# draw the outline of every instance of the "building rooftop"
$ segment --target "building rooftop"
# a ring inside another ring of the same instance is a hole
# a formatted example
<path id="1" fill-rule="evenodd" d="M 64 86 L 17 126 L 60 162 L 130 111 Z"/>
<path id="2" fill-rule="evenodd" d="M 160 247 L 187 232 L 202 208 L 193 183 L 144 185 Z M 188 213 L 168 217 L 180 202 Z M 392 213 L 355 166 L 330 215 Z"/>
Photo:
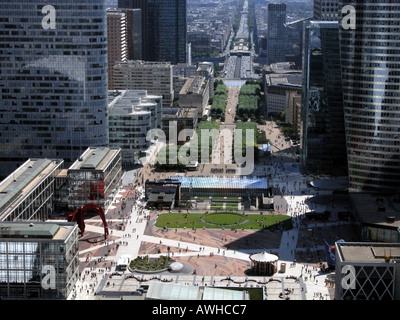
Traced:
<path id="1" fill-rule="evenodd" d="M 354 262 L 377 263 L 386 263 L 385 256 L 395 260 L 400 258 L 400 243 L 380 243 L 358 242 L 337 242 L 336 247 L 337 253 L 341 262 Z"/>
<path id="2" fill-rule="evenodd" d="M 61 159 L 29 159 L 6 178 L 0 182 L 0 221 L 7 215 L 7 209 L 12 204 L 16 205 L 25 198 L 25 196 L 38 186 L 38 184 L 49 176 L 56 168 L 62 166 L 63 160 Z"/>
<path id="3" fill-rule="evenodd" d="M 121 105 L 125 106 L 128 105 L 144 105 L 153 104 L 157 103 L 154 100 L 162 99 L 162 96 L 156 95 L 149 95 L 146 90 L 108 90 L 108 107 L 111 107 Z"/>
<path id="4" fill-rule="evenodd" d="M 0 239 L 10 238 L 17 239 L 43 239 L 64 240 L 69 233 L 68 230 L 72 230 L 76 225 L 76 223 L 60 222 L 35 222 L 29 221 L 15 222 L 5 221 L 0 223 Z"/>
<path id="5" fill-rule="evenodd" d="M 78 160 L 73 163 L 69 169 L 70 170 L 89 170 L 87 169 L 96 170 L 101 170 L 101 171 L 105 170 L 111 161 L 116 157 L 118 153 L 120 153 L 121 148 L 101 147 L 89 147 L 81 156 Z"/>
<path id="6" fill-rule="evenodd" d="M 199 188 L 222 189 L 267 189 L 268 185 L 267 178 L 263 177 L 235 177 L 231 178 L 225 177 L 183 177 L 173 176 L 169 179 L 177 180 L 181 182 L 181 188 Z"/>
<path id="7" fill-rule="evenodd" d="M 204 89 L 205 89 L 205 78 L 201 76 L 195 75 L 197 76 L 189 77 L 188 79 L 185 83 L 179 94 L 202 94 Z"/>
<path id="8" fill-rule="evenodd" d="M 350 193 L 349 197 L 354 213 L 363 224 L 380 225 L 381 227 L 392 228 L 400 228 L 400 201 L 393 197 L 356 193 L 358 194 Z"/>
<path id="9" fill-rule="evenodd" d="M 146 299 L 161 300 L 230 300 L 248 300 L 248 297 L 244 291 L 219 288 L 205 287 L 190 285 L 186 285 L 156 281 L 151 281 L 146 295 Z"/>

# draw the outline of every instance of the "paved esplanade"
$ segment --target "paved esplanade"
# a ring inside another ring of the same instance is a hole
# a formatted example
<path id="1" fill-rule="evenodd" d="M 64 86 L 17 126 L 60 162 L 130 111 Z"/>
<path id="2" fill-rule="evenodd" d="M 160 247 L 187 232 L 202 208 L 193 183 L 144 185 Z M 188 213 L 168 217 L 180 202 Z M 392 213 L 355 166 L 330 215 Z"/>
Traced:
<path id="1" fill-rule="evenodd" d="M 200 245 L 194 241 L 189 242 L 146 235 L 145 230 L 148 225 L 148 216 L 150 212 L 135 205 L 131 211 L 124 231 L 112 229 L 111 237 L 118 239 L 107 242 L 120 243 L 117 254 L 105 258 L 105 262 L 113 262 L 112 267 L 106 269 L 93 267 L 84 269 L 81 276 L 86 280 L 77 282 L 75 293 L 75 300 L 96 299 L 95 293 L 103 287 L 111 274 L 115 271 L 115 264 L 121 256 L 127 254 L 131 255 L 132 259 L 139 255 L 141 242 L 160 244 L 174 248 L 188 248 L 180 253 L 175 253 L 174 258 L 200 255 L 205 258 L 202 262 L 207 264 L 206 258 L 210 256 L 222 256 L 234 260 L 241 260 L 249 263 L 249 254 L 257 252 L 261 249 L 252 249 L 251 246 L 245 250 L 222 250 L 218 247 Z M 298 263 L 293 264 L 298 234 L 300 227 L 298 223 L 304 215 L 300 213 L 294 219 L 295 227 L 287 231 L 283 231 L 279 248 L 265 248 L 266 250 L 277 254 L 279 258 L 278 268 L 281 263 L 286 263 L 286 273 L 277 273 L 272 277 L 257 277 L 241 275 L 235 275 L 231 276 L 230 286 L 236 286 L 247 279 L 258 279 L 262 282 L 269 278 L 282 279 L 283 284 L 272 283 L 267 285 L 267 299 L 279 299 L 278 294 L 285 285 L 292 290 L 291 299 L 313 300 L 319 298 L 330 299 L 328 289 L 325 284 L 325 275 L 313 270 L 310 274 L 306 274 L 306 265 Z M 199 276 L 203 277 L 201 284 L 207 283 L 216 285 L 215 281 L 219 279 L 221 284 L 224 277 L 187 274 L 171 274 L 167 278 L 173 278 L 175 282 L 186 284 L 199 284 Z M 288 210 L 287 214 L 292 215 L 294 211 L 298 212 L 300 202 L 303 210 L 307 210 L 304 201 L 308 196 L 283 196 L 280 200 L 285 203 Z M 86 230 L 101 234 L 104 230 L 98 218 L 86 222 Z M 121 289 L 128 285 L 128 281 L 135 281 L 135 279 L 124 280 L 129 271 L 123 277 L 113 276 L 111 281 L 119 283 Z M 107 244 L 102 243 L 79 252 L 84 256 Z M 162 255 L 166 255 L 166 251 L 159 254 L 149 254 L 150 258 Z M 105 257 L 92 256 L 91 260 L 101 259 Z M 292 276 L 299 281 L 286 278 Z M 150 278 L 155 275 L 145 275 Z M 137 276 L 143 277 L 142 273 Z"/>
<path id="2" fill-rule="evenodd" d="M 112 207 L 106 214 L 109 223 L 110 235 L 107 241 L 89 245 L 84 241 L 80 242 L 86 246 L 80 250 L 81 264 L 85 267 L 70 299 L 95 299 L 100 298 L 94 293 L 118 291 L 133 292 L 141 285 L 136 278 L 125 278 L 131 273 L 127 270 L 122 276 L 114 275 L 117 261 L 124 255 L 130 255 L 132 259 L 140 255 L 154 257 L 167 254 L 167 248 L 171 248 L 174 259 L 188 265 L 193 265 L 194 270 L 200 269 L 202 273 L 187 273 L 133 274 L 144 281 L 157 275 L 177 283 L 186 284 L 243 287 L 263 287 L 266 299 L 281 299 L 287 296 L 292 300 L 330 299 L 329 290 L 325 282 L 326 274 L 319 272 L 318 263 L 295 263 L 296 253 L 321 249 L 321 247 L 299 247 L 299 235 L 307 226 L 302 223 L 305 213 L 310 210 L 324 211 L 326 205 L 316 203 L 312 198 L 316 193 L 306 185 L 306 177 L 301 175 L 292 150 L 291 142 L 286 140 L 274 122 L 267 121 L 267 125 L 258 126 L 267 133 L 267 137 L 272 143 L 272 156 L 263 160 L 255 165 L 253 176 L 268 176 L 268 183 L 275 188 L 274 205 L 274 214 L 284 214 L 293 217 L 294 229 L 275 233 L 271 231 L 235 230 L 235 241 L 241 242 L 240 249 L 234 250 L 228 248 L 224 239 L 224 231 L 213 229 L 198 230 L 196 235 L 192 230 L 175 231 L 170 229 L 166 232 L 154 227 L 158 212 L 144 209 L 144 202 L 129 200 L 124 212 L 115 212 L 127 194 L 135 189 L 139 191 L 138 200 L 144 196 L 143 183 L 148 179 L 169 177 L 171 173 L 162 174 L 152 173 L 151 166 L 145 164 L 143 170 L 126 173 L 123 179 L 125 185 L 119 192 Z M 249 256 L 264 250 L 279 256 L 278 270 L 282 263 L 286 263 L 286 270 L 283 274 L 278 272 L 271 277 L 263 277 L 247 276 L 244 271 L 251 267 Z M 224 127 L 229 127 L 234 121 L 234 108 L 239 88 L 229 87 L 227 112 Z M 102 235 L 104 230 L 100 219 L 94 218 L 86 220 L 86 232 Z M 254 239 L 267 233 L 274 238 L 270 241 L 260 238 L 263 243 L 270 244 L 271 247 L 265 247 Z M 214 165 L 200 165 L 199 173 L 207 176 Z M 157 144 L 147 160 L 151 160 L 159 146 Z M 225 149 L 216 147 L 213 151 L 215 156 Z M 224 167 L 223 176 L 234 176 L 238 173 L 229 175 Z M 245 212 L 249 214 L 259 214 L 259 210 Z M 232 169 L 238 165 L 231 163 Z M 109 251 L 107 255 L 100 254 Z M 318 228 L 317 222 L 313 227 Z"/>

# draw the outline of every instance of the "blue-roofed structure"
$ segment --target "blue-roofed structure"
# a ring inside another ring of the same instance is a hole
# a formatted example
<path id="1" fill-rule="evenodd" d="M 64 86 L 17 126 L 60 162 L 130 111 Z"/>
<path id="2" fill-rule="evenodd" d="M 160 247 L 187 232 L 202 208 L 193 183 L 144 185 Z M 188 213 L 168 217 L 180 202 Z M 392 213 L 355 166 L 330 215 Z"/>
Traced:
<path id="1" fill-rule="evenodd" d="M 173 176 L 169 179 L 178 180 L 181 184 L 181 188 L 182 194 L 186 194 L 190 193 L 191 196 L 247 196 L 251 197 L 258 196 L 264 196 L 268 191 L 268 181 L 266 177 L 249 177 L 245 176 L 235 177 L 199 177 L 193 176 L 189 177 L 179 176 Z"/>

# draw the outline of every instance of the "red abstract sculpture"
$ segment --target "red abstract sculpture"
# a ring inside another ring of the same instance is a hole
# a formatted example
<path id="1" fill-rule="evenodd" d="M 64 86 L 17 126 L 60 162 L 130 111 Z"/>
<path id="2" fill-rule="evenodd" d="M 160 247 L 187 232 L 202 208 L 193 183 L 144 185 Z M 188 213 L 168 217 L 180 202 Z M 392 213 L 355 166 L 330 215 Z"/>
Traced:
<path id="1" fill-rule="evenodd" d="M 91 203 L 90 203 L 78 208 L 73 212 L 69 212 L 68 214 L 68 218 L 67 218 L 69 222 L 77 222 L 79 227 L 81 231 L 81 235 L 82 237 L 85 229 L 84 216 L 85 212 L 89 210 L 93 210 L 97 211 L 103 222 L 104 228 L 104 236 L 106 240 L 107 238 L 109 233 L 108 229 L 108 225 L 106 221 L 104 210 L 100 207 L 95 204 Z"/>

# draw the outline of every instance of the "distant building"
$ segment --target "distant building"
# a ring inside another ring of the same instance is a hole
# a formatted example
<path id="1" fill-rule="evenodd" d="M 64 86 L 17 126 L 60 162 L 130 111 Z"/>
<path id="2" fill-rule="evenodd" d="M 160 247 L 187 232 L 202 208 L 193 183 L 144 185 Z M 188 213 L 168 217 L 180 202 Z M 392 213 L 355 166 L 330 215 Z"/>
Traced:
<path id="1" fill-rule="evenodd" d="M 189 77 L 196 75 L 197 70 L 197 66 L 193 64 L 189 64 L 185 63 L 187 64 L 178 64 L 173 66 L 173 88 L 174 96 L 175 98 L 179 96 L 179 93 Z"/>
<path id="2" fill-rule="evenodd" d="M 286 52 L 286 26 L 285 28 L 286 20 L 286 4 L 284 3 L 277 4 L 273 3 L 268 3 L 268 19 L 267 42 L 267 63 L 269 64 L 284 61 Z"/>
<path id="3" fill-rule="evenodd" d="M 119 10 L 115 9 L 107 9 L 107 28 L 108 40 L 107 44 L 108 66 L 108 89 L 113 91 L 114 87 L 113 80 L 113 69 L 114 65 L 118 62 L 125 62 L 128 57 L 127 34 L 127 15 L 123 12 Z"/>
<path id="4" fill-rule="evenodd" d="M 274 78 L 271 78 L 271 84 L 267 86 L 267 90 L 265 94 L 266 95 L 267 105 L 268 114 L 273 114 L 278 115 L 282 113 L 282 112 L 286 112 L 289 104 L 290 97 L 296 94 L 301 94 L 301 85 L 288 83 L 286 78 L 280 79 L 284 82 L 276 82 Z"/>
<path id="5" fill-rule="evenodd" d="M 126 90 L 122 91 L 109 91 L 109 147 L 117 147 L 121 148 L 122 156 L 122 166 L 124 170 L 129 170 L 139 163 L 141 158 L 145 156 L 145 151 L 151 146 L 151 141 L 147 141 L 147 136 L 150 130 L 155 129 L 161 129 L 162 117 L 162 97 L 148 95 L 146 90 Z"/>
<path id="6" fill-rule="evenodd" d="M 0 221 L 45 221 L 51 217 L 54 209 L 54 194 L 56 190 L 55 178 L 63 168 L 64 162 L 62 159 L 29 159 L 0 183 Z"/>
<path id="7" fill-rule="evenodd" d="M 301 92 L 297 91 L 287 91 L 286 94 L 287 102 L 286 111 L 285 122 L 293 126 L 295 132 L 297 137 L 301 137 L 301 127 L 302 129 L 301 119 L 302 99 Z"/>
<path id="8" fill-rule="evenodd" d="M 25 221 L 23 222 L 0 222 L 0 298 L 5 299 L 11 299 L 15 300 L 22 299 L 57 299 L 66 300 L 73 290 L 80 276 L 79 267 L 79 256 L 78 247 L 79 235 L 77 223 L 59 222 L 45 222 Z"/>
<path id="9" fill-rule="evenodd" d="M 211 53 L 211 37 L 210 33 L 206 31 L 197 30 L 195 31 L 189 31 L 187 34 L 187 41 L 191 43 L 191 49 L 193 53 L 193 56 L 197 57 L 203 55 L 208 57 Z"/>
<path id="10" fill-rule="evenodd" d="M 187 58 L 186 56 L 186 61 L 190 66 L 192 63 L 192 54 L 191 43 L 189 43 L 191 42 L 187 43 L 186 48 L 186 52 Z"/>
<path id="11" fill-rule="evenodd" d="M 199 121 L 198 116 L 198 112 L 197 108 L 185 107 L 180 108 L 171 108 L 163 110 L 162 129 L 165 134 L 167 141 L 165 142 L 182 144 L 185 142 L 179 141 L 174 141 L 174 139 L 178 139 L 179 132 L 184 129 L 191 129 L 196 130 Z"/>
<path id="12" fill-rule="evenodd" d="M 142 60 L 143 56 L 142 21 L 142 13 L 140 9 L 127 9 L 123 8 L 119 9 L 126 14 L 127 18 L 127 36 L 128 56 L 128 60 Z"/>
<path id="13" fill-rule="evenodd" d="M 314 0 L 314 7 L 313 20 L 324 21 L 338 21 L 341 16 L 341 10 L 340 3 L 339 5 L 340 0 Z"/>
<path id="14" fill-rule="evenodd" d="M 304 59 L 303 66 L 302 113 L 301 157 L 302 171 L 311 174 L 327 174 L 337 176 L 347 176 L 347 163 L 343 100 L 342 91 L 342 78 L 339 47 L 339 26 L 337 21 L 310 21 L 305 23 Z"/>
<path id="15" fill-rule="evenodd" d="M 69 190 L 69 206 L 73 209 L 79 208 L 87 204 L 91 203 L 96 205 L 104 211 L 108 209 L 117 193 L 117 190 L 120 185 L 122 175 L 121 148 L 98 147 L 89 147 L 68 169 L 67 179 Z"/>
<path id="16" fill-rule="evenodd" d="M 301 90 L 301 85 L 303 80 L 302 71 L 295 68 L 295 64 L 292 62 L 280 62 L 278 63 L 274 63 L 266 67 L 263 71 L 263 78 L 264 100 L 266 108 L 265 112 L 266 116 L 277 115 L 286 110 L 288 101 L 288 97 L 286 93 L 289 92 L 295 93 Z"/>
<path id="17" fill-rule="evenodd" d="M 193 108 L 197 110 L 197 118 L 201 118 L 210 98 L 209 87 L 209 80 L 201 75 L 197 75 L 193 77 L 189 77 L 179 94 L 179 108 Z"/>
<path id="18" fill-rule="evenodd" d="M 206 78 L 209 82 L 209 92 L 210 98 L 213 94 L 214 96 L 214 81 L 215 83 L 214 74 L 214 63 L 205 61 L 198 63 L 197 74 L 202 76 Z"/>
<path id="19" fill-rule="evenodd" d="M 285 24 L 287 40 L 286 43 L 286 50 L 285 61 L 290 61 L 295 63 L 296 69 L 301 70 L 303 61 L 302 59 L 303 51 L 304 24 L 304 23 L 313 19 L 310 17 L 294 21 L 289 22 Z"/>
<path id="20" fill-rule="evenodd" d="M 143 60 L 157 62 L 169 62 L 172 64 L 183 63 L 187 63 L 187 44 L 186 40 L 187 26 L 187 15 L 186 0 L 118 0 L 118 8 L 136 8 L 142 10 L 143 46 Z"/>
<path id="21" fill-rule="evenodd" d="M 139 60 L 133 60 L 135 61 L 130 61 L 119 63 L 114 67 L 114 86 L 116 90 L 146 90 L 151 95 L 158 95 L 162 96 L 163 102 L 163 108 L 171 108 L 174 97 L 173 88 L 173 80 L 172 65 L 167 62 L 147 62 Z"/>

